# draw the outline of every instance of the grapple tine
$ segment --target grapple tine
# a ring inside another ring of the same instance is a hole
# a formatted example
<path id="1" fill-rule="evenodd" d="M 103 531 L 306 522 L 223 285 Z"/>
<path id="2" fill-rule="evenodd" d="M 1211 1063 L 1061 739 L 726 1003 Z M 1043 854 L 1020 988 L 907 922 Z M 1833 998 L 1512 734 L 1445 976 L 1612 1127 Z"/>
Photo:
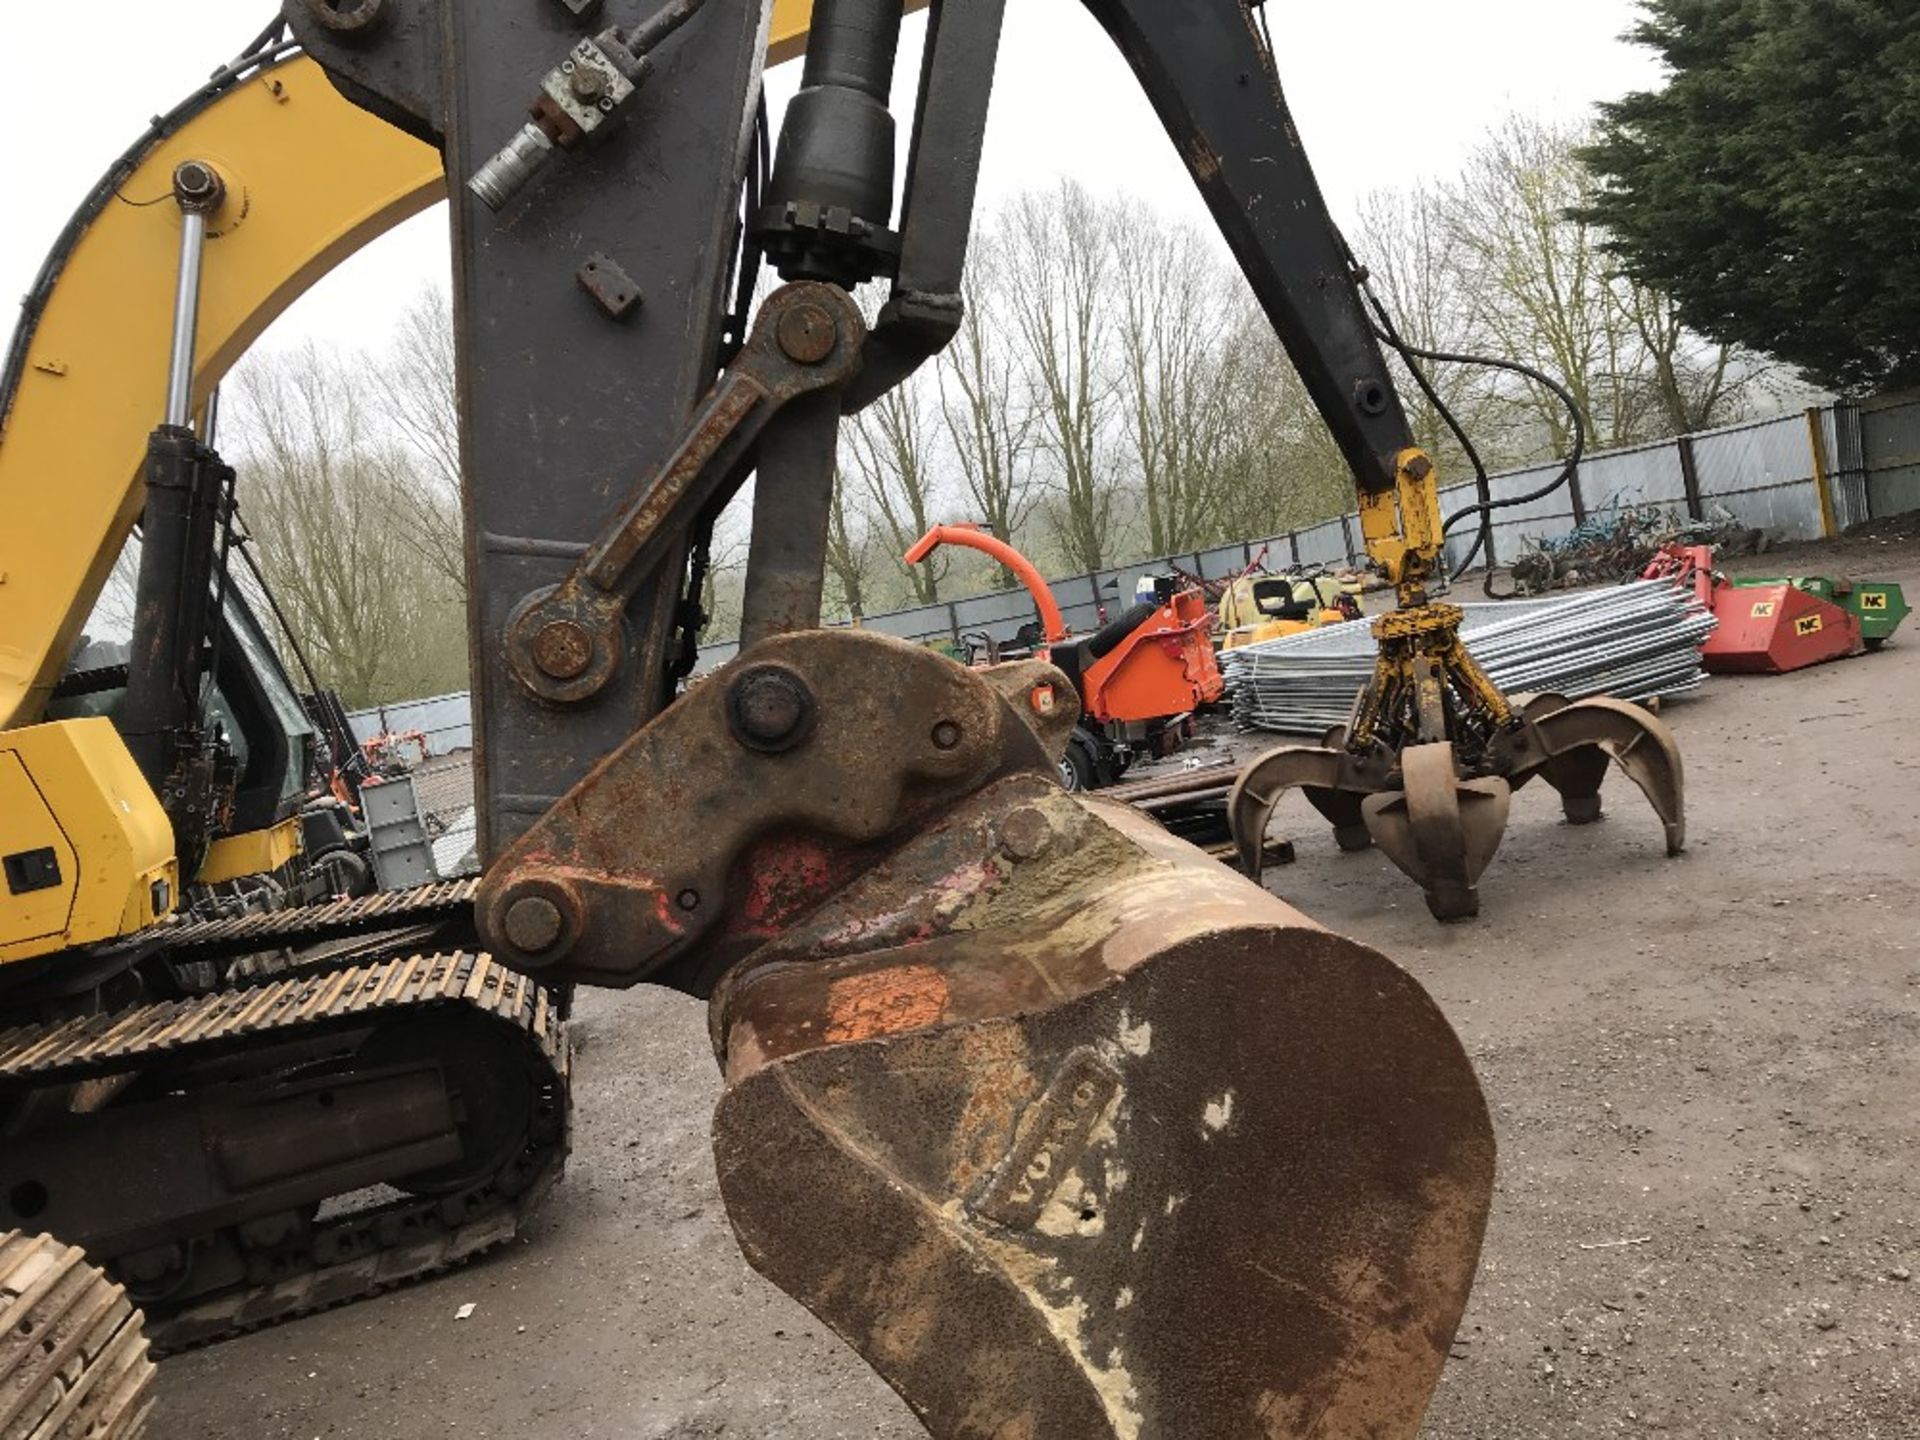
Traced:
<path id="1" fill-rule="evenodd" d="M 1462 919 L 1478 914 L 1477 880 L 1496 853 L 1506 827 L 1512 790 L 1504 778 L 1459 779 L 1450 742 L 1409 746 L 1401 755 L 1404 788 L 1371 796 L 1363 802 L 1363 814 L 1375 842 L 1391 861 L 1424 889 L 1430 911 L 1440 920 Z"/>
<path id="2" fill-rule="evenodd" d="M 988 794 L 736 973 L 713 1001 L 729 1079 L 714 1120 L 718 1171 L 729 1214 L 749 1260 L 850 1342 L 898 1390 L 939 1440 L 1238 1440 L 1242 1437 L 1388 1440 L 1415 1435 L 1470 1289 L 1491 1191 L 1494 1140 L 1477 1082 L 1453 1032 L 1415 981 L 1378 954 L 1326 931 L 1132 812 L 1022 781 L 1021 804 Z M 1001 881 L 981 887 L 982 841 L 1005 867 Z"/>
<path id="3" fill-rule="evenodd" d="M 1600 818 L 1599 790 L 1610 758 L 1643 792 L 1663 824 L 1668 855 L 1680 854 L 1685 844 L 1684 767 L 1677 743 L 1665 724 L 1642 707 L 1607 697 L 1595 697 L 1529 714 L 1514 746 L 1516 775 L 1538 772 L 1561 792 L 1569 820 L 1580 823 Z"/>
<path id="4" fill-rule="evenodd" d="M 1229 794 L 1228 817 L 1242 872 L 1257 883 L 1263 874 L 1266 833 L 1279 802 L 1290 789 L 1301 788 L 1320 813 L 1334 826 L 1336 839 L 1343 850 L 1365 849 L 1370 842 L 1360 810 L 1361 792 L 1351 787 L 1351 760 L 1338 747 L 1284 746 L 1268 751 L 1243 770 Z"/>

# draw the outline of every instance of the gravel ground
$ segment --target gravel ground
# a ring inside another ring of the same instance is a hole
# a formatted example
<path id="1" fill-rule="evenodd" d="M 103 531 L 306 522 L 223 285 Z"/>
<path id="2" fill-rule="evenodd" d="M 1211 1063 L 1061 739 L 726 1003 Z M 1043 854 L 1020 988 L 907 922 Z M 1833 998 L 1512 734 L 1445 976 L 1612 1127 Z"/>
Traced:
<path id="1" fill-rule="evenodd" d="M 1501 1142 L 1499 1187 L 1478 1288 L 1424 1433 L 1435 1440 L 1511 1440 L 1620 1435 L 1920 1440 L 1920 987 L 1920 624 L 1882 653 L 1779 679 L 1721 679 L 1666 712 L 1687 756 L 1691 845 L 1678 861 L 1663 858 L 1657 822 L 1629 785 L 1610 784 L 1608 824 L 1566 828 L 1544 788 L 1520 796 L 1477 923 L 1441 928 L 1380 856 L 1340 856 L 1304 807 L 1291 811 L 1302 858 L 1272 884 L 1321 921 L 1385 950 L 1420 976 L 1460 1030 L 1489 1093 Z M 695 1003 L 644 992 L 586 997 L 579 1010 L 578 1142 L 568 1178 L 523 1245 L 442 1280 L 164 1363 L 159 1434 L 225 1440 L 351 1436 L 615 1440 L 908 1440 L 921 1434 L 898 1399 L 801 1309 L 752 1275 L 733 1248 L 711 1175 L 705 1129 L 718 1084 Z M 1751 574 L 1792 569 L 1895 577 L 1920 596 L 1920 543 L 1862 541 L 1745 561 Z"/>

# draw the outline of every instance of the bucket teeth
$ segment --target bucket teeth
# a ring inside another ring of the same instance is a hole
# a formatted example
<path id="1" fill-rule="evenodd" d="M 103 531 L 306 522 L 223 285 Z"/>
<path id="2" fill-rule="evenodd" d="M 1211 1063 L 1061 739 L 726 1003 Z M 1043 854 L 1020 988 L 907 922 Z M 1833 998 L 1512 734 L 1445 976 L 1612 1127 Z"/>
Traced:
<path id="1" fill-rule="evenodd" d="M 1010 867 L 930 938 L 834 957 L 832 922 L 816 931 L 823 952 L 748 972 L 717 999 L 729 1075 L 713 1126 L 722 1194 L 748 1259 L 844 1337 L 904 1396 L 937 1440 L 1220 1440 L 1250 1436 L 1413 1437 L 1471 1286 L 1491 1190 L 1494 1145 L 1483 1099 L 1457 1038 L 1417 983 L 1380 955 L 1319 928 L 1279 901 L 1121 808 L 1054 793 L 1018 829 L 1023 856 L 1045 832 L 1062 841 L 1055 853 Z M 964 873 L 964 849 L 951 834 L 930 836 L 882 882 L 902 897 L 938 892 L 937 872 Z"/>

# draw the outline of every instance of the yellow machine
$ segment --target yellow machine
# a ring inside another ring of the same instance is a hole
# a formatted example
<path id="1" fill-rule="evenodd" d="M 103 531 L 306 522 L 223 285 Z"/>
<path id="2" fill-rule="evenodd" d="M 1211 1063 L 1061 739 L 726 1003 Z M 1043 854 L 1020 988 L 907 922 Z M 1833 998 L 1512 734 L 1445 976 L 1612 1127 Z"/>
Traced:
<path id="1" fill-rule="evenodd" d="M 194 99 L 114 171 L 70 227 L 35 289 L 0 391 L 0 490 L 13 520 L 0 534 L 0 736 L 57 821 L 76 835 L 66 884 L 89 900 L 68 925 L 39 930 L 44 900 L 0 894 L 0 959 L 16 960 L 130 934 L 171 913 L 183 896 L 175 880 L 155 903 L 147 872 L 172 859 L 173 838 L 154 786 L 129 762 L 116 773 L 117 804 L 102 807 L 91 769 L 43 770 L 48 757 L 114 749 L 109 727 L 68 716 L 111 708 L 124 684 L 91 691 L 62 678 L 111 577 L 126 641 L 133 581 L 115 566 L 147 498 L 148 440 L 167 396 L 185 216 L 171 200 L 175 167 L 190 157 L 211 157 L 221 170 L 222 200 L 205 219 L 207 260 L 198 267 L 187 410 L 201 414 L 218 379 L 274 317 L 339 260 L 441 195 L 438 157 L 345 103 L 310 63 L 294 59 L 247 73 Z M 188 881 L 216 882 L 282 867 L 299 839 L 290 812 L 304 793 L 303 753 L 312 731 L 248 614 L 230 620 L 251 633 L 222 650 L 238 686 L 258 693 L 226 708 L 247 713 L 253 774 L 236 776 L 241 812 L 232 833 L 210 834 Z M 81 810 L 113 816 L 111 835 L 68 818 Z M 167 201 L 139 207 L 116 202 L 113 195 Z M 107 897 L 108 875 L 118 875 L 125 893 Z M 137 853 L 143 862 L 131 871 L 117 857 Z"/>
<path id="2" fill-rule="evenodd" d="M 181 347 L 174 344 L 183 231 L 192 219 L 170 200 L 181 163 L 211 161 L 218 172 L 219 202 L 204 216 L 205 260 L 198 264 L 185 376 L 187 414 L 201 416 L 221 377 L 289 304 L 349 255 L 445 195 L 440 155 L 345 101 L 315 65 L 289 46 L 273 61 L 240 66 L 187 101 L 117 164 L 63 234 L 29 299 L 0 388 L 0 493 L 10 521 L 0 532 L 0 737 L 58 818 L 72 805 L 96 808 L 89 772 L 41 773 L 37 757 L 111 748 L 104 739 L 21 739 L 27 727 L 68 725 L 56 692 L 146 501 L 147 447 Z M 53 934 L 35 932 L 47 902 L 0 893 L 0 962 L 130 933 L 170 913 L 182 896 L 176 883 L 156 909 L 142 869 L 111 909 L 127 927 L 107 930 L 93 908 Z M 257 813 L 235 834 L 217 835 L 188 879 L 211 883 L 276 869 L 289 860 L 299 832 L 285 814 Z M 128 784 L 110 850 L 147 857 L 166 825 L 153 787 Z M 769 38 L 769 58 L 783 61 L 804 52 L 809 0 L 776 0 Z M 98 906 L 110 860 L 94 867 L 84 856 L 89 907 Z M 310 730 L 295 710 L 286 743 L 295 749 Z"/>
<path id="3" fill-rule="evenodd" d="M 1358 618 L 1360 611 L 1354 589 L 1329 573 L 1309 575 L 1243 575 L 1235 577 L 1221 597 L 1217 609 L 1221 649 L 1232 649 Z"/>
<path id="4" fill-rule="evenodd" d="M 50 950 L 109 941 L 149 927 L 170 913 L 179 887 L 170 825 L 122 740 L 106 718 L 90 718 L 0 732 L 0 853 L 5 856 L 6 930 L 0 937 L 0 964 L 27 959 Z"/>
<path id="5" fill-rule="evenodd" d="M 416 938 L 457 912 L 472 884 L 338 904 L 302 846 L 313 759 L 314 728 L 245 599 L 221 566 L 232 478 L 195 430 L 220 377 L 284 308 L 348 254 L 443 195 L 439 156 L 346 103 L 312 63 L 286 47 L 227 69 L 144 136 L 78 210 L 34 285 L 0 388 L 0 815 L 0 1320 L 35 1344 L 0 1347 L 0 1430 L 11 1436 L 132 1436 L 148 1406 L 148 1344 L 189 1344 L 352 1295 L 379 1282 L 369 1258 L 424 1221 L 425 1248 L 386 1261 L 398 1277 L 500 1243 L 558 1173 L 565 1146 L 564 1041 L 547 994 L 471 954 L 410 974 L 369 944 Z M 337 1225 L 318 1221 L 319 1204 L 372 1183 L 398 1185 L 405 1196 Z M 263 896 L 298 896 L 297 880 L 327 905 L 248 914 Z M 8 1230 L 77 1240 L 132 1296 L 98 1275 L 79 1250 Z M 506 1105 L 509 1129 L 484 1133 L 487 1105 Z M 226 904 L 202 920 L 184 914 L 195 895 Z M 173 573 L 147 575 L 170 534 Z"/>

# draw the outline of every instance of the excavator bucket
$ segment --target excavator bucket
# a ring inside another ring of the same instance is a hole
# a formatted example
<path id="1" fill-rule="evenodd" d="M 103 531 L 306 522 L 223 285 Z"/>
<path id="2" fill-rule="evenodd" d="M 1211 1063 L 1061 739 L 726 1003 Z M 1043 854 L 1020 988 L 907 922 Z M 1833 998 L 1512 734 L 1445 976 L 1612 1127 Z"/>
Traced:
<path id="1" fill-rule="evenodd" d="M 1065 793 L 1050 776 L 1075 718 L 1060 671 L 1032 660 L 979 672 L 870 631 L 805 631 L 764 640 L 688 693 L 603 762 L 490 869 L 474 904 L 490 945 L 558 980 L 667 981 L 704 996 L 726 1084 L 713 1123 L 719 1186 L 745 1255 L 856 1348 L 903 1396 L 938 1440 L 1226 1440 L 1231 1437 L 1412 1440 L 1471 1288 L 1491 1193 L 1495 1147 L 1472 1067 L 1443 1016 L 1415 981 L 1380 955 L 1323 929 L 1127 806 Z"/>
<path id="2" fill-rule="evenodd" d="M 1385 1440 L 1415 1435 L 1471 1287 L 1491 1192 L 1495 1148 L 1482 1095 L 1456 1036 L 1416 982 L 1374 951 L 1332 934 L 1125 807 L 1082 799 L 1030 775 L 1004 782 L 739 969 L 712 1001 L 727 1077 L 713 1131 L 728 1213 L 749 1261 L 855 1346 L 941 1440 L 1223 1440 L 1249 1436 Z"/>

